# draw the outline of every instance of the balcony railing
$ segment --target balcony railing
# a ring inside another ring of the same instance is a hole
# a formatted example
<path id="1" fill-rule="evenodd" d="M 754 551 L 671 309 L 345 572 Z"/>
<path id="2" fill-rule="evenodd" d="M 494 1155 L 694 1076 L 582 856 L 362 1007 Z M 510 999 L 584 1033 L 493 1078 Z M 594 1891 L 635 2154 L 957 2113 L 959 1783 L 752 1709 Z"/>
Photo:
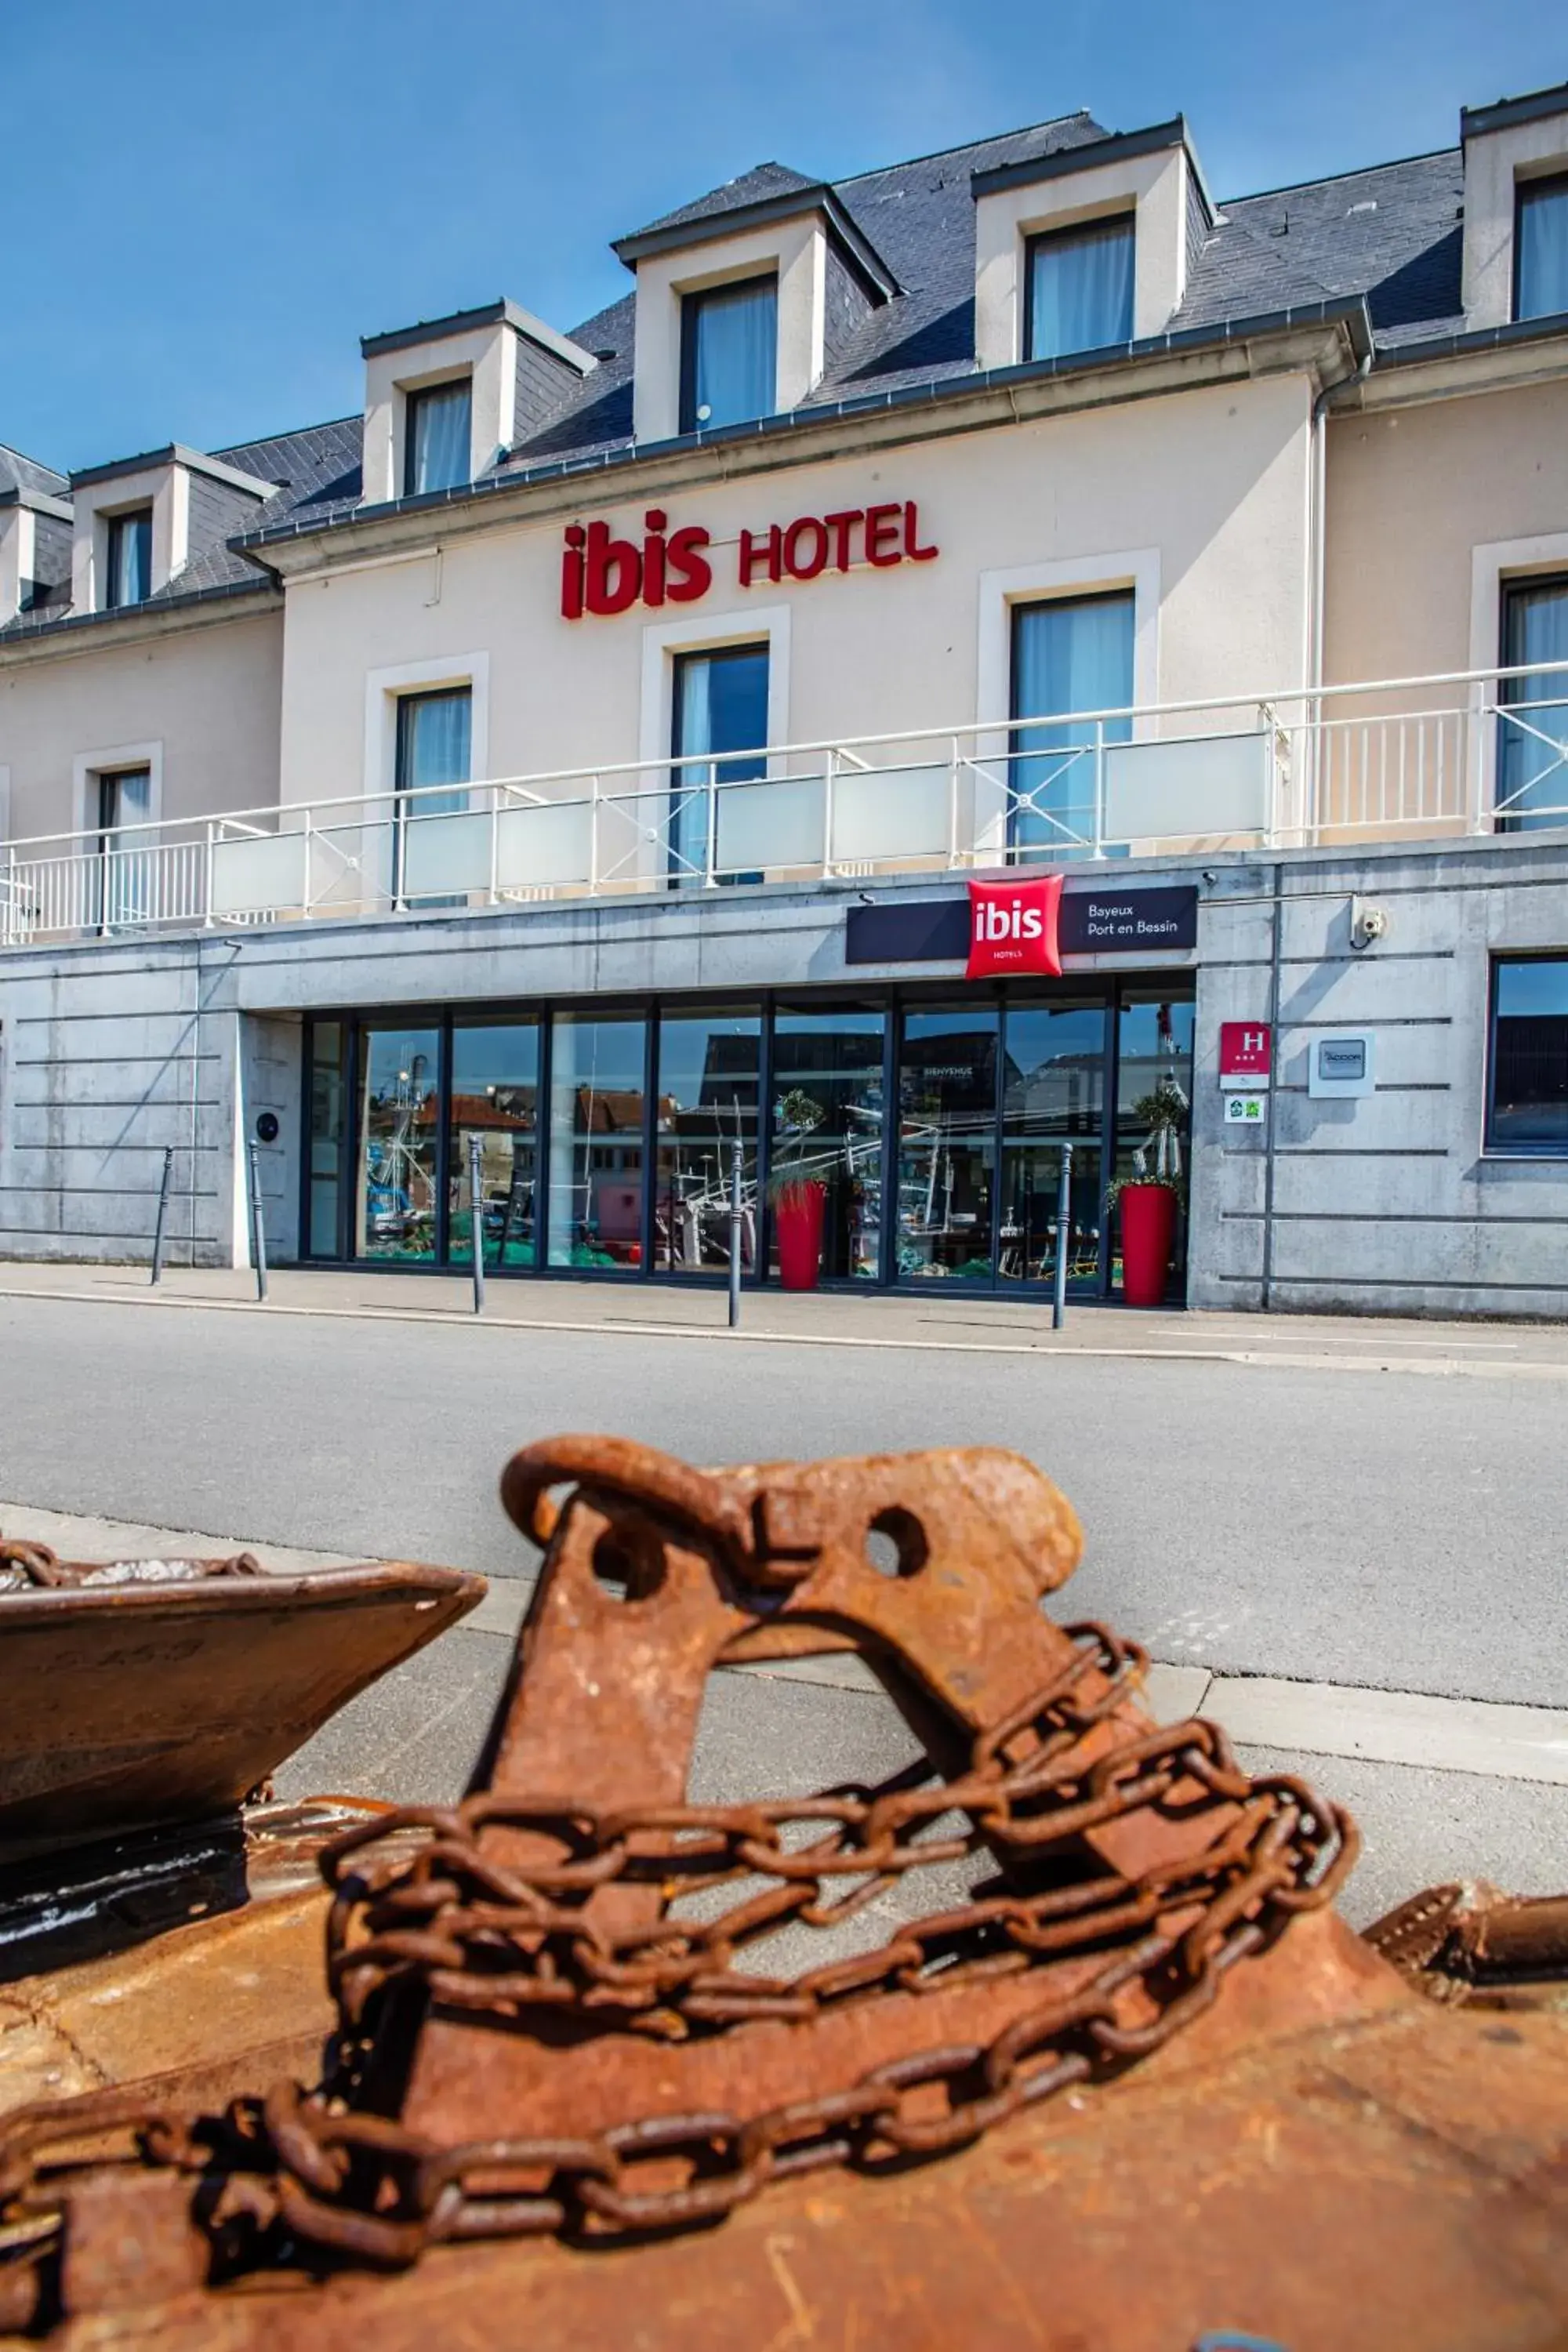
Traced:
<path id="1" fill-rule="evenodd" d="M 866 877 L 1151 856 L 1449 839 L 1568 826 L 1568 663 L 1519 669 L 1112 711 L 528 775 L 15 842 L 0 851 L 0 946 L 142 931 L 434 911 L 789 880 L 863 881 Z"/>

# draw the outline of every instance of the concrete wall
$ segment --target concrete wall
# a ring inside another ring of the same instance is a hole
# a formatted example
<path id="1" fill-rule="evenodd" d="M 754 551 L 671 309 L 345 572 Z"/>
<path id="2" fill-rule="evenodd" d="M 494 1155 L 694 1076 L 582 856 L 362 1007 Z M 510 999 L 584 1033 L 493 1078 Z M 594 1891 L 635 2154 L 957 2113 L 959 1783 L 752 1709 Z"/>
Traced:
<path id="1" fill-rule="evenodd" d="M 979 707 L 983 647 L 1005 637 L 1007 599 L 1047 573 L 1052 594 L 1141 579 L 1154 585 L 1157 655 L 1137 693 L 1171 699 L 1264 688 L 1302 677 L 1309 403 L 1305 377 L 1285 376 L 1086 412 L 737 480 L 665 501 L 671 529 L 700 523 L 712 533 L 713 586 L 700 603 L 567 621 L 559 613 L 562 524 L 505 525 L 444 548 L 290 584 L 282 734 L 282 797 L 288 803 L 385 790 L 384 718 L 366 705 L 396 689 L 400 667 L 417 683 L 484 654 L 489 663 L 488 759 L 491 775 L 528 774 L 646 756 L 645 702 L 668 668 L 668 647 L 647 660 L 660 628 L 679 618 L 689 644 L 767 634 L 764 607 L 788 611 L 789 676 L 778 733 L 796 742 L 1005 718 L 1005 709 Z M 936 562 L 826 571 L 813 581 L 737 584 L 739 531 L 903 499 L 918 500 L 922 538 L 941 550 Z M 641 541 L 644 500 L 605 511 L 618 534 Z"/>
<path id="2" fill-rule="evenodd" d="M 261 1110 L 277 1112 L 282 1133 L 260 1156 L 268 1248 L 281 1259 L 297 1250 L 301 1031 L 297 1016 L 240 1018 L 237 987 L 237 942 L 198 936 L 177 940 L 113 942 L 0 959 L 0 1257 L 150 1263 L 165 1146 L 174 1150 L 166 1238 L 169 1265 L 248 1263 L 245 1144 Z"/>
<path id="3" fill-rule="evenodd" d="M 0 1255 L 111 1261 L 150 1259 L 164 1147 L 175 1150 L 167 1237 L 169 1263 L 228 1263 L 232 1254 L 232 1214 L 226 1200 L 233 1158 L 235 1024 L 213 1001 L 222 975 L 205 966 L 204 940 L 125 942 L 6 959 L 0 966 Z"/>
<path id="4" fill-rule="evenodd" d="M 1568 1312 L 1568 1160 L 1488 1154 L 1483 1149 L 1489 956 L 1499 951 L 1568 947 L 1568 848 L 1562 845 L 1488 846 L 1435 856 L 1384 854 L 1348 860 L 1296 856 L 1280 860 L 1279 999 L 1273 1122 L 1272 1305 L 1276 1309 L 1562 1317 Z M 1195 1043 L 1191 1303 L 1201 1306 L 1253 1308 L 1264 1304 L 1268 1134 L 1223 1132 L 1216 1074 L 1220 1022 L 1269 1016 L 1275 866 L 1227 868 L 1202 917 Z M 1376 1094 L 1361 1101 L 1312 1099 L 1307 1092 L 1307 1055 L 1313 1036 L 1340 1024 L 1373 1029 Z M 1390 916 L 1387 936 L 1359 953 L 1349 943 L 1350 898 L 1366 893 Z"/>
<path id="5" fill-rule="evenodd" d="M 1328 430 L 1324 677 L 1331 683 L 1421 676 L 1489 666 L 1499 659 L 1499 574 L 1568 565 L 1568 381 L 1397 407 L 1372 408 L 1331 421 Z"/>
<path id="6" fill-rule="evenodd" d="M 260 614 L 205 618 L 201 625 L 127 621 L 0 655 L 0 767 L 11 770 L 10 831 L 14 839 L 77 829 L 84 821 L 79 806 L 79 762 L 131 746 L 159 748 L 152 763 L 161 778 L 161 815 L 166 820 L 269 804 L 276 802 L 283 640 L 283 615 L 275 606 Z"/>

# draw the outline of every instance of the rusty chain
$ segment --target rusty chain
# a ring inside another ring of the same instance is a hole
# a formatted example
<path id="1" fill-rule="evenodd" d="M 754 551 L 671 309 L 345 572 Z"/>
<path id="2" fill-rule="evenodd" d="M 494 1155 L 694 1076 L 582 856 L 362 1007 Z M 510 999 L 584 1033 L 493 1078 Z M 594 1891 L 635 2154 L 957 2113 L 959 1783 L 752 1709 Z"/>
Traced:
<path id="1" fill-rule="evenodd" d="M 0 1538 L 0 1592 L 17 1590 L 68 1590 L 135 1579 L 116 1579 L 115 1569 L 143 1566 L 147 1563 L 73 1563 L 61 1560 L 49 1545 L 27 1539 Z M 261 1576 L 266 1572 L 253 1554 L 246 1551 L 220 1559 L 182 1559 L 166 1563 L 185 1572 L 179 1579 L 157 1580 L 190 1581 L 216 1578 Z"/>
<path id="2" fill-rule="evenodd" d="M 755 1805 L 656 1807 L 605 1812 L 478 1794 L 455 1808 L 405 1808 L 348 1832 L 321 1857 L 331 1889 L 327 1958 L 341 2025 L 338 2071 L 316 2092 L 288 2084 L 208 2118 L 183 2117 L 121 2093 L 21 2112 L 0 2129 L 0 2236 L 37 2272 L 54 2251 L 60 2203 L 53 2168 L 90 2132 L 128 2133 L 137 2159 L 204 2177 L 199 2206 L 217 2267 L 306 2252 L 402 2267 L 435 2242 L 556 2232 L 591 2236 L 676 2228 L 718 2218 L 773 2181 L 840 2164 L 872 2168 L 958 2147 L 1036 2103 L 1152 2053 L 1204 2013 L 1235 1962 L 1269 1942 L 1294 1914 L 1329 1903 L 1355 1857 L 1354 1825 L 1291 1776 L 1247 1777 L 1217 1727 L 1197 1718 L 1109 1747 L 1086 1740 L 1124 1698 L 1147 1662 L 1135 1647 L 1092 1625 L 1069 1628 L 1074 1657 L 1043 1691 L 975 1738 L 959 1778 Z M 384 2002 L 406 1989 L 452 2009 L 513 2019 L 548 2008 L 595 2025 L 683 2040 L 763 2018 L 797 2021 L 888 1991 L 919 1994 L 1076 1958 L 1096 1965 L 1074 1990 L 1054 1990 L 984 2043 L 961 2042 L 877 2066 L 849 2085 L 743 2120 L 726 2111 L 635 2119 L 589 2136 L 497 2138 L 447 2148 L 356 2104 Z M 1064 1863 L 1041 1891 L 1005 1890 L 906 1924 L 878 1949 L 783 1980 L 736 1967 L 746 1948 L 785 1925 L 840 1926 L 910 1871 L 971 1854 L 984 1841 L 1009 1862 Z M 1169 1799 L 1184 1783 L 1222 1818 L 1210 1845 L 1133 1876 L 1084 1867 L 1084 1833 Z M 664 1909 L 645 1925 L 607 1926 L 588 1906 L 605 1886 L 643 1886 L 670 1902 L 757 1878 L 774 1882 L 701 1923 Z M 553 1854 L 524 1868 L 503 1865 L 479 1842 L 494 1829 L 526 1832 Z"/>

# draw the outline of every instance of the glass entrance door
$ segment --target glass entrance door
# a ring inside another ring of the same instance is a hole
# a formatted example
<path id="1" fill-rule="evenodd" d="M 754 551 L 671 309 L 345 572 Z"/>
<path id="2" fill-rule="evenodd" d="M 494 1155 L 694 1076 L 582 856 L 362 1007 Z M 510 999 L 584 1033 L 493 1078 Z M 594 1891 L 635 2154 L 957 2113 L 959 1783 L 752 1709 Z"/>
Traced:
<path id="1" fill-rule="evenodd" d="M 897 1271 L 899 1279 L 992 1281 L 999 1008 L 984 1003 L 954 1008 L 910 1009 L 903 1022 L 899 1070 L 900 1118 L 897 1187 Z"/>
<path id="2" fill-rule="evenodd" d="M 762 1019 L 755 1008 L 666 1013 L 659 1022 L 656 1098 L 656 1158 L 653 1215 L 653 1262 L 656 1272 L 719 1274 L 728 1268 L 733 1156 L 737 1142 L 742 1150 L 742 1268 L 748 1279 L 756 1270 L 758 1213 L 756 1170 Z"/>
<path id="3" fill-rule="evenodd" d="M 535 1205 L 537 1181 L 539 1025 L 535 1020 L 493 1020 L 453 1024 L 448 1110 L 448 1255 L 450 1263 L 471 1265 L 473 1253 L 472 1152 L 476 1142 L 479 1149 L 483 1263 L 499 1269 L 531 1268 L 538 1263 Z"/>
<path id="4" fill-rule="evenodd" d="M 646 1019 L 557 1013 L 552 1030 L 549 1154 L 548 1261 L 551 1266 L 632 1272 L 643 1265 L 644 1127 L 647 1026 Z"/>
<path id="5" fill-rule="evenodd" d="M 1066 1247 L 1068 1281 L 1081 1288 L 1098 1286 L 1100 1264 L 1102 1138 L 1109 1009 L 1102 999 L 1008 1006 L 1005 1016 L 1002 1134 L 1003 1179 L 997 1269 L 1002 1285 L 1054 1283 L 1058 1248 Z M 1068 1217 L 1065 1234 L 1058 1229 L 1062 1142 L 1073 1145 Z"/>
<path id="6" fill-rule="evenodd" d="M 884 1056 L 889 1012 L 882 1004 L 845 1005 L 821 1010 L 794 1003 L 775 1006 L 773 1038 L 773 1099 L 770 1146 L 770 1271 L 778 1274 L 781 1221 L 790 1217 L 792 1198 L 821 1189 L 820 1279 L 875 1282 L 881 1278 Z"/>
<path id="7" fill-rule="evenodd" d="M 361 1035 L 360 1156 L 355 1203 L 355 1255 L 360 1257 L 403 1263 L 432 1263 L 437 1257 L 440 1087 L 440 1031 L 437 1027 L 367 1024 Z"/>

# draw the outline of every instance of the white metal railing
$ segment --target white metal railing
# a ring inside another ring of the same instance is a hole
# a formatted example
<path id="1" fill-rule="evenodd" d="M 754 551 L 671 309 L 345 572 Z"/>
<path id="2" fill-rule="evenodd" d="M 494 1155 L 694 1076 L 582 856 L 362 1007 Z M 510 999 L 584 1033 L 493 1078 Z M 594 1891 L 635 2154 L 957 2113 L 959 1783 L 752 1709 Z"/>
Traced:
<path id="1" fill-rule="evenodd" d="M 1393 839 L 1442 839 L 1568 824 L 1568 663 L 1531 667 L 952 728 L 499 779 L 16 842 L 0 850 L 0 946 L 140 930 L 355 917 L 789 879 L 858 880 L 871 875 L 1198 851 L 1209 854 Z"/>

